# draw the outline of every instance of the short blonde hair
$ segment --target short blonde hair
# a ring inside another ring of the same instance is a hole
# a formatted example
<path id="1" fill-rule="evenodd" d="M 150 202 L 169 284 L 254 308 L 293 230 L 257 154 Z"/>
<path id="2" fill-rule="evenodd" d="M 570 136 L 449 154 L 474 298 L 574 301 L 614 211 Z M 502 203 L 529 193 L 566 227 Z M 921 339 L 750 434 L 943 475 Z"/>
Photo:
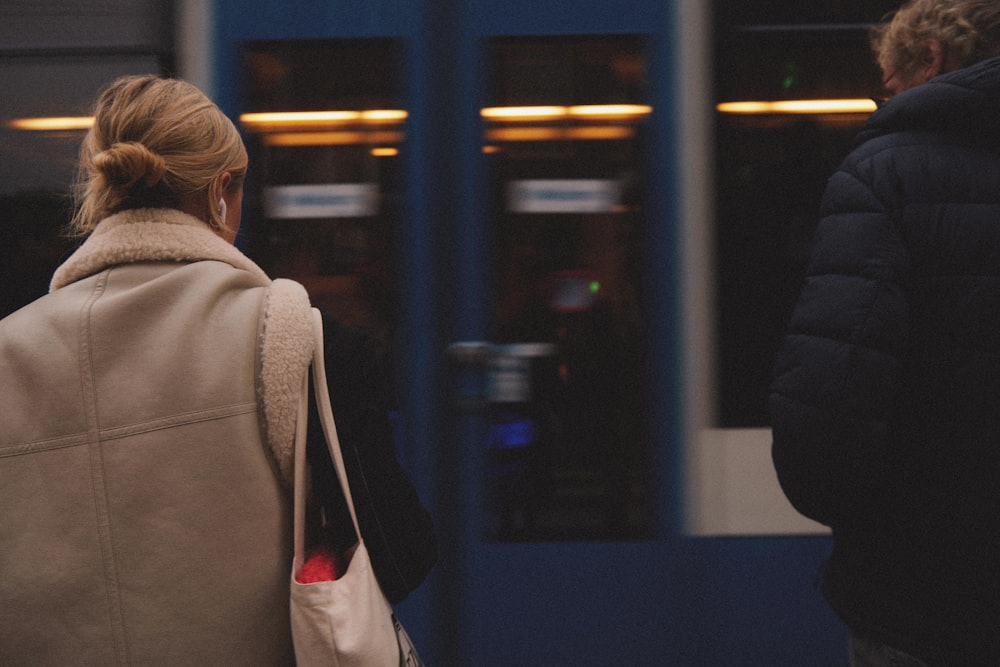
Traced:
<path id="1" fill-rule="evenodd" d="M 907 78 L 915 74 L 926 51 L 926 40 L 935 40 L 941 43 L 958 67 L 962 68 L 1000 54 L 1000 3 L 996 0 L 910 0 L 894 13 L 889 20 L 872 31 L 871 42 L 878 64 L 886 76 L 895 73 Z"/>
<path id="2" fill-rule="evenodd" d="M 104 218 L 120 211 L 137 208 L 178 208 L 182 202 L 204 196 L 211 227 L 220 231 L 224 225 L 213 197 L 213 185 L 225 172 L 231 173 L 233 187 L 243 183 L 248 162 L 245 146 L 233 123 L 197 87 L 180 80 L 143 75 L 122 77 L 109 84 L 98 97 L 94 112 L 94 123 L 83 140 L 74 192 L 76 211 L 71 224 L 76 233 L 87 234 Z"/>

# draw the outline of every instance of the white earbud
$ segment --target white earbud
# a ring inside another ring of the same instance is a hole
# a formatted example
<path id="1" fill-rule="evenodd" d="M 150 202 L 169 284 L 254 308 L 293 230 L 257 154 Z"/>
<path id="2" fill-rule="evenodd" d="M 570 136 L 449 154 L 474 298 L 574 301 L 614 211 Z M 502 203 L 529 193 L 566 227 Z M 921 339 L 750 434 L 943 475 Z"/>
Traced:
<path id="1" fill-rule="evenodd" d="M 224 198 L 220 198 L 219 203 L 219 211 L 223 224 L 225 224 L 227 213 L 227 206 Z"/>

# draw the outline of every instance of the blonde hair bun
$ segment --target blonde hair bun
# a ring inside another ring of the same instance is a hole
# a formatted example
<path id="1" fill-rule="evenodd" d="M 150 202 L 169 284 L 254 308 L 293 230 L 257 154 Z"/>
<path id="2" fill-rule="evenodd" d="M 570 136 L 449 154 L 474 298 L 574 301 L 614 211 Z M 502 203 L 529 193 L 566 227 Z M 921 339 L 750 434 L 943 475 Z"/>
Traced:
<path id="1" fill-rule="evenodd" d="M 138 142 L 123 142 L 113 144 L 110 148 L 95 155 L 93 161 L 93 168 L 103 176 L 108 186 L 119 191 L 123 195 L 128 195 L 138 184 L 148 189 L 156 186 L 162 179 L 167 169 L 166 163 L 162 157 Z"/>

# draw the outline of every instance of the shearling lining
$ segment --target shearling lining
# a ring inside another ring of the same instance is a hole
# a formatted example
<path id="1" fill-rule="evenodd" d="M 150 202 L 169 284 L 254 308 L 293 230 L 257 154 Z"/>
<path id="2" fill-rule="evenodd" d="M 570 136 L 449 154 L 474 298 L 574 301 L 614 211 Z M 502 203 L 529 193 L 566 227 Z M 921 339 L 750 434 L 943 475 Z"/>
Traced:
<path id="1" fill-rule="evenodd" d="M 134 209 L 115 214 L 101 221 L 83 244 L 55 272 L 50 285 L 52 291 L 114 265 L 143 261 L 172 261 L 185 262 L 201 260 L 221 261 L 256 275 L 264 286 L 271 282 L 265 272 L 237 249 L 211 231 L 205 223 L 192 216 L 174 209 Z"/>
<path id="2" fill-rule="evenodd" d="M 283 479 L 291 486 L 293 478 L 292 460 L 297 407 L 303 373 L 307 371 L 311 360 L 314 344 L 310 320 L 310 302 L 304 287 L 298 283 L 287 279 L 278 279 L 272 283 L 263 312 L 262 335 L 259 340 L 261 365 L 258 393 L 265 421 L 266 440 L 278 464 Z"/>

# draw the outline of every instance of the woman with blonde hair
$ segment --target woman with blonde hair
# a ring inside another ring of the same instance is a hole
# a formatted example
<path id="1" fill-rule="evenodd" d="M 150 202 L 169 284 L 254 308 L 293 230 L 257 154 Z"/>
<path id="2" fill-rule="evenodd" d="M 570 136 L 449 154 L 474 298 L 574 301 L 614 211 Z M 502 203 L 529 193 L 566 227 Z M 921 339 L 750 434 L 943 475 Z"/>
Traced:
<path id="1" fill-rule="evenodd" d="M 784 492 L 799 511 L 831 527 L 834 547 L 821 575 L 825 599 L 849 628 L 851 665 L 1000 665 L 1000 419 L 1000 114 L 1000 3 L 995 0 L 910 0 L 874 36 L 875 53 L 892 97 L 870 116 L 853 151 L 827 183 L 808 274 L 778 358 L 771 398 L 774 463 Z"/>
<path id="2" fill-rule="evenodd" d="M 94 124 L 82 143 L 74 229 L 87 238 L 53 276 L 50 293 L 0 321 L 0 512 L 0 664 L 292 665 L 288 605 L 291 558 L 291 453 L 300 380 L 313 352 L 307 293 L 297 282 L 272 279 L 231 244 L 239 228 L 247 154 L 236 128 L 210 100 L 188 82 L 135 75 L 114 81 L 97 99 Z M 394 456 L 388 416 L 371 381 L 374 355 L 366 338 L 326 318 L 327 366 L 341 371 L 330 386 L 351 478 L 380 481 L 375 485 L 353 484 L 360 522 L 365 528 L 375 573 L 390 599 L 397 602 L 423 580 L 436 556 L 431 522 Z M 345 512 L 317 423 L 309 428 L 316 495 L 334 520 Z"/>

